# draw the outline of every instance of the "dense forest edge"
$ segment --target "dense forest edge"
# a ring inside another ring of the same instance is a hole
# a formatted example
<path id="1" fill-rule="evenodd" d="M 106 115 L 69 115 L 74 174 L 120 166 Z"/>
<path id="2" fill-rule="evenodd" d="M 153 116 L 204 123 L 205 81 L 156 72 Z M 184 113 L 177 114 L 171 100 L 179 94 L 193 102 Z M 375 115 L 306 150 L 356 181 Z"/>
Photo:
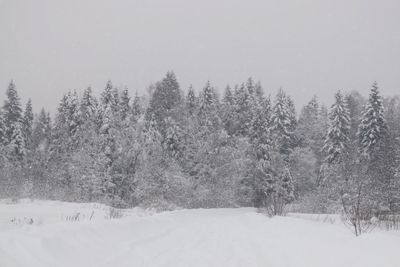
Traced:
<path id="1" fill-rule="evenodd" d="M 23 108 L 14 81 L 10 82 L 6 92 L 6 98 L 0 114 L 0 198 L 29 198 L 84 202 L 101 202 L 118 208 L 140 206 L 165 210 L 179 208 L 254 207 L 263 209 L 271 215 L 283 215 L 289 203 L 291 211 L 310 213 L 341 213 L 357 235 L 373 227 L 373 219 L 400 214 L 400 100 L 399 96 L 381 97 L 377 83 L 373 83 L 368 99 L 356 91 L 345 92 L 337 91 L 334 95 L 334 104 L 328 109 L 314 97 L 297 112 L 292 98 L 282 88 L 272 97 L 266 94 L 261 85 L 250 78 L 242 84 L 225 88 L 221 96 L 209 82 L 197 93 L 192 87 L 182 91 L 174 72 L 168 72 L 164 78 L 148 88 L 148 93 L 142 96 L 130 94 L 128 88 L 117 88 L 109 81 L 98 98 L 89 87 L 82 92 L 70 91 L 62 97 L 54 117 L 43 109 L 35 115 L 30 99 Z"/>

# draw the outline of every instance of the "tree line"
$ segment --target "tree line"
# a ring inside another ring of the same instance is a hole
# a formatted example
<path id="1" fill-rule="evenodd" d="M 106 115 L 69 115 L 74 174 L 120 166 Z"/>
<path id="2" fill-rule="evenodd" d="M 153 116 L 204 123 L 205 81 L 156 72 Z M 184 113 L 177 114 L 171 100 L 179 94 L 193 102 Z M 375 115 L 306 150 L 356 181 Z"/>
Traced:
<path id="1" fill-rule="evenodd" d="M 78 201 L 99 201 L 118 207 L 142 206 L 169 209 L 176 207 L 197 208 L 252 206 L 265 208 L 272 214 L 282 214 L 286 205 L 292 202 L 292 208 L 305 212 L 336 212 L 340 209 L 349 215 L 372 216 L 377 213 L 399 211 L 400 171 L 399 164 L 400 142 L 400 100 L 398 96 L 383 98 L 380 94 L 377 84 L 373 84 L 367 100 L 357 92 L 337 92 L 334 96 L 334 104 L 328 109 L 314 97 L 297 114 L 293 99 L 281 88 L 274 97 L 267 95 L 259 82 L 255 82 L 250 78 L 245 82 L 233 87 L 227 86 L 221 96 L 209 81 L 198 93 L 191 87 L 183 92 L 174 73 L 169 71 L 164 78 L 150 87 L 147 95 L 131 95 L 128 89 L 114 87 L 109 80 L 99 97 L 95 96 L 90 87 L 84 90 L 82 95 L 72 90 L 62 97 L 54 118 L 43 109 L 34 116 L 31 100 L 23 108 L 13 81 L 9 84 L 0 117 L 0 196 L 5 197 L 26 197 Z"/>

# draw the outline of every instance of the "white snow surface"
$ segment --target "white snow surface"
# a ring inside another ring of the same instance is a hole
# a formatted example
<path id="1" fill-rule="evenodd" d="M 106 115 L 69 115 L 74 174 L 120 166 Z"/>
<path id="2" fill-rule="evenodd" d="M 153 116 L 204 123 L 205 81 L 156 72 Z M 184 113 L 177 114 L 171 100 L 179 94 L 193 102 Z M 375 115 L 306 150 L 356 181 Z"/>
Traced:
<path id="1" fill-rule="evenodd" d="M 82 204 L 46 201 L 23 201 L 17 204 L 10 204 L 3 201 L 0 205 L 0 267 L 24 266 L 31 267 L 55 267 L 72 266 L 76 267 L 133 266 L 215 266 L 312 267 L 316 266 L 355 267 L 400 267 L 400 233 L 377 230 L 371 233 L 356 237 L 342 224 L 309 220 L 306 216 L 270 218 L 251 208 L 181 210 L 159 213 L 150 213 L 139 209 L 125 210 L 123 219 L 105 219 L 109 207 L 98 204 Z M 65 219 L 79 211 L 81 221 L 69 221 Z"/>

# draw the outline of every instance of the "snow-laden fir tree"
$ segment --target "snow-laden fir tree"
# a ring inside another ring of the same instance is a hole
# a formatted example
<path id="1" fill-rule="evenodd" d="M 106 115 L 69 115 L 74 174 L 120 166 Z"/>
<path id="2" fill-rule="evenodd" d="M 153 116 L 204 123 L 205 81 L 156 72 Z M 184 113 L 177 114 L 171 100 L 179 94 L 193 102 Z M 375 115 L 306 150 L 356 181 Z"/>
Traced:
<path id="1" fill-rule="evenodd" d="M 223 96 L 222 101 L 225 105 L 233 105 L 234 103 L 234 99 L 231 87 L 228 85 L 227 85 L 224 92 Z"/>
<path id="2" fill-rule="evenodd" d="M 35 120 L 33 126 L 32 143 L 33 149 L 36 149 L 40 151 L 46 151 L 50 142 L 51 136 L 51 123 L 50 114 L 49 114 L 42 108 L 39 114 Z"/>
<path id="3" fill-rule="evenodd" d="M 6 133 L 5 124 L 1 110 L 0 111 L 0 146 L 5 145 L 6 137 Z"/>
<path id="4" fill-rule="evenodd" d="M 6 94 L 6 99 L 4 103 L 3 110 L 3 117 L 5 126 L 6 134 L 6 142 L 10 142 L 11 140 L 11 136 L 14 132 L 14 128 L 16 123 L 20 123 L 22 119 L 22 110 L 19 96 L 18 95 L 15 85 L 13 81 L 11 81 L 7 89 Z"/>
<path id="5" fill-rule="evenodd" d="M 164 137 L 166 129 L 165 122 L 165 118 L 170 117 L 176 120 L 179 116 L 178 112 L 176 112 L 183 102 L 182 99 L 182 95 L 179 84 L 175 75 L 174 72 L 168 72 L 162 80 L 156 84 L 155 89 L 151 96 L 150 102 L 148 108 L 146 112 L 146 118 L 148 121 L 154 117 L 157 122 L 157 126 Z"/>
<path id="6" fill-rule="evenodd" d="M 279 89 L 275 99 L 275 104 L 273 108 L 271 119 L 271 129 L 274 135 L 276 141 L 276 145 L 281 153 L 284 155 L 289 155 L 292 148 L 292 138 L 293 132 L 291 131 L 293 126 L 292 117 L 291 111 L 289 110 L 287 97 L 285 93 L 282 89 Z"/>
<path id="7" fill-rule="evenodd" d="M 273 146 L 271 137 L 272 138 L 270 130 L 271 116 L 271 105 L 269 97 L 262 102 L 256 101 L 252 107 L 252 118 L 249 131 L 249 137 L 251 142 L 253 146 L 258 160 L 264 159 L 265 160 L 270 159 L 268 154 Z"/>
<path id="8" fill-rule="evenodd" d="M 89 87 L 84 90 L 84 91 L 80 106 L 81 106 L 81 114 L 85 123 L 90 120 L 92 120 L 95 118 L 98 106 L 98 104 L 97 99 L 93 96 L 92 89 L 93 88 Z"/>
<path id="9" fill-rule="evenodd" d="M 232 91 L 230 86 L 228 85 L 225 89 L 223 94 L 221 110 L 221 117 L 224 128 L 229 135 L 233 135 L 235 132 L 235 126 L 236 122 L 235 121 L 235 117 L 236 117 L 234 113 L 235 112 L 234 105 L 234 99 Z"/>
<path id="10" fill-rule="evenodd" d="M 26 105 L 26 106 L 23 117 L 23 129 L 26 146 L 28 148 L 30 148 L 32 143 L 32 139 L 33 123 L 34 117 L 33 112 L 31 99 L 29 99 Z"/>
<path id="11" fill-rule="evenodd" d="M 121 95 L 120 104 L 120 113 L 121 119 L 122 121 L 126 120 L 131 113 L 130 99 L 129 92 L 127 88 L 126 88 L 122 91 Z"/>
<path id="12" fill-rule="evenodd" d="M 189 116 L 193 116 L 196 112 L 197 108 L 197 99 L 195 93 L 195 92 L 192 86 L 190 86 L 186 97 L 186 108 Z"/>
<path id="13" fill-rule="evenodd" d="M 71 91 L 66 94 L 65 103 L 63 107 L 62 114 L 58 114 L 62 116 L 64 121 L 67 128 L 68 135 L 74 140 L 76 139 L 79 128 L 81 124 L 81 118 L 79 102 L 78 96 L 76 92 L 77 91 Z"/>
<path id="14" fill-rule="evenodd" d="M 220 127 L 221 123 L 221 119 L 218 113 L 219 104 L 217 96 L 215 90 L 211 85 L 209 81 L 208 81 L 200 94 L 199 99 L 199 120 L 201 125 L 211 130 L 213 129 L 216 130 Z"/>
<path id="15" fill-rule="evenodd" d="M 241 85 L 236 87 L 234 93 L 234 108 L 235 116 L 234 120 L 235 124 L 235 134 L 237 135 L 246 136 L 248 133 L 249 126 L 251 119 L 251 110 L 252 98 L 245 84 L 241 84 Z M 254 93 L 253 84 L 248 85 Z"/>
<path id="16" fill-rule="evenodd" d="M 318 100 L 316 96 L 314 96 L 302 109 L 299 116 L 297 131 L 298 136 L 299 140 L 301 146 L 312 146 L 316 140 L 317 136 L 316 132 L 316 128 L 319 122 L 319 112 L 320 112 Z M 320 147 L 317 148 L 320 149 Z"/>
<path id="17" fill-rule="evenodd" d="M 131 119 L 133 123 L 139 122 L 138 121 L 142 114 L 142 111 L 141 100 L 136 90 L 135 96 L 133 99 L 131 109 L 132 114 Z"/>
<path id="18" fill-rule="evenodd" d="M 11 127 L 12 133 L 9 144 L 9 147 L 13 157 L 14 157 L 18 160 L 22 160 L 26 154 L 26 147 L 24 135 L 23 130 L 23 124 L 20 122 L 15 122 Z"/>
<path id="19" fill-rule="evenodd" d="M 215 107 L 216 103 L 214 88 L 211 85 L 209 81 L 208 80 L 205 86 L 204 86 L 200 96 L 200 114 L 205 114 Z"/>
<path id="20" fill-rule="evenodd" d="M 168 117 L 165 123 L 167 127 L 166 134 L 163 144 L 167 152 L 174 158 L 178 158 L 181 156 L 182 150 L 181 144 L 182 140 L 182 132 L 179 126 L 172 118 Z"/>
<path id="21" fill-rule="evenodd" d="M 349 116 L 349 112 L 344 97 L 339 90 L 335 95 L 335 101 L 331 108 L 329 115 L 329 128 L 324 144 L 323 149 L 327 155 L 325 160 L 329 164 L 337 163 L 342 161 L 348 147 L 349 143 L 350 120 Z"/>
<path id="22" fill-rule="evenodd" d="M 382 143 L 383 138 L 388 134 L 388 130 L 386 122 L 384 116 L 384 110 L 382 97 L 381 97 L 379 92 L 377 83 L 375 82 L 372 86 L 368 101 L 363 112 L 358 130 L 359 147 L 362 157 L 369 159 L 373 159 L 377 151 Z"/>

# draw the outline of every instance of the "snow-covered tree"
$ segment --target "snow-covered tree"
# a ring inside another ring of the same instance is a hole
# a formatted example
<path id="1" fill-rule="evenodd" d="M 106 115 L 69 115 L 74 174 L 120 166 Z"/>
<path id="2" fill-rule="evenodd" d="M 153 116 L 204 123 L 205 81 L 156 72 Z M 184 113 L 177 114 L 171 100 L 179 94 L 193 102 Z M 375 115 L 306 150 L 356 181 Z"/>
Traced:
<path id="1" fill-rule="evenodd" d="M 133 99 L 131 109 L 132 114 L 131 119 L 135 124 L 143 114 L 143 111 L 142 102 L 136 90 L 135 96 Z"/>
<path id="2" fill-rule="evenodd" d="M 50 115 L 42 108 L 39 114 L 35 120 L 34 121 L 33 125 L 32 144 L 33 148 L 42 151 L 46 151 L 50 142 L 51 136 L 51 122 Z"/>
<path id="3" fill-rule="evenodd" d="M 120 114 L 122 121 L 126 120 L 131 113 L 130 99 L 129 92 L 127 88 L 125 88 L 122 92 L 120 102 Z"/>
<path id="4" fill-rule="evenodd" d="M 23 130 L 23 126 L 21 122 L 15 122 L 11 127 L 12 133 L 9 144 L 8 146 L 9 146 L 13 156 L 15 156 L 17 160 L 22 160 L 23 158 L 26 154 L 26 147 L 24 135 Z"/>
<path id="5" fill-rule="evenodd" d="M 150 102 L 148 108 L 146 112 L 146 118 L 148 121 L 154 117 L 157 122 L 157 126 L 161 128 L 158 128 L 164 137 L 166 129 L 165 122 L 165 118 L 170 117 L 176 120 L 181 115 L 177 112 L 181 106 L 183 102 L 182 95 L 179 84 L 174 73 L 175 72 L 167 72 L 166 77 L 156 84 L 155 89 L 151 96 Z"/>
<path id="6" fill-rule="evenodd" d="M 165 149 L 170 153 L 172 157 L 177 158 L 181 157 L 182 149 L 182 144 L 181 146 L 182 140 L 182 133 L 180 128 L 175 121 L 169 117 L 168 116 L 165 123 L 167 127 L 166 134 L 163 144 Z"/>
<path id="7" fill-rule="evenodd" d="M 3 110 L 3 115 L 6 133 L 6 138 L 7 142 L 11 142 L 11 137 L 14 133 L 16 123 L 21 123 L 22 119 L 22 110 L 19 96 L 18 95 L 15 85 L 13 81 L 11 81 L 7 89 L 6 93 L 6 97 L 7 97 L 4 103 Z"/>
<path id="8" fill-rule="evenodd" d="M 93 120 L 95 118 L 98 107 L 98 102 L 96 98 L 93 95 L 91 87 L 87 87 L 84 91 L 80 106 L 81 108 L 81 114 L 85 123 L 89 120 Z"/>
<path id="9" fill-rule="evenodd" d="M 323 148 L 327 155 L 326 160 L 327 163 L 330 164 L 338 162 L 342 162 L 347 151 L 346 151 L 349 144 L 349 140 L 350 122 L 349 114 L 345 100 L 341 92 L 339 90 L 335 95 L 335 102 L 332 106 L 329 115 L 329 122 L 330 120 L 329 129 L 325 141 Z"/>
<path id="10" fill-rule="evenodd" d="M 270 99 L 266 98 L 263 102 L 256 101 L 252 109 L 252 119 L 250 123 L 249 136 L 250 140 L 252 144 L 258 160 L 262 159 L 266 160 L 269 159 L 269 153 L 273 146 L 272 138 L 271 133 L 271 106 Z"/>
<path id="11" fill-rule="evenodd" d="M 209 81 L 208 80 L 202 91 L 200 97 L 200 114 L 206 114 L 216 107 L 217 103 L 217 100 L 215 96 L 215 90 L 211 85 Z"/>
<path id="12" fill-rule="evenodd" d="M 6 141 L 6 133 L 5 124 L 1 110 L 0 111 L 0 146 L 5 145 Z"/>
<path id="13" fill-rule="evenodd" d="M 251 109 L 252 99 L 248 89 L 245 84 L 241 84 L 241 85 L 236 87 L 234 93 L 234 120 L 235 124 L 234 129 L 235 135 L 248 136 L 248 130 L 250 126 L 251 116 Z M 252 85 L 247 84 L 253 91 Z"/>
<path id="14" fill-rule="evenodd" d="M 268 213 L 271 215 L 283 215 L 285 205 L 293 201 L 294 199 L 294 186 L 292 176 L 284 158 L 278 153 L 272 153 L 270 160 L 260 160 L 257 165 L 256 180 L 257 178 L 256 188 L 259 193 L 257 195 L 259 199 L 258 201 L 261 207 L 267 208 Z"/>
<path id="15" fill-rule="evenodd" d="M 284 91 L 280 89 L 277 94 L 275 100 L 275 104 L 273 108 L 271 119 L 271 129 L 275 137 L 276 145 L 281 153 L 285 155 L 289 155 L 292 148 L 293 133 L 292 130 L 293 125 L 292 124 L 292 115 L 289 109 L 288 104 L 287 97 Z"/>
<path id="16" fill-rule="evenodd" d="M 384 110 L 382 97 L 381 97 L 379 92 L 377 83 L 375 82 L 372 86 L 368 101 L 363 112 L 358 130 L 359 147 L 362 157 L 369 159 L 373 159 L 382 144 L 384 137 L 388 134 L 388 130 L 386 122 L 384 116 Z"/>
<path id="17" fill-rule="evenodd" d="M 195 93 L 195 92 L 192 86 L 190 86 L 186 97 L 186 108 L 189 115 L 190 116 L 194 115 L 196 112 L 198 107 L 197 99 Z"/>
<path id="18" fill-rule="evenodd" d="M 23 118 L 23 129 L 25 141 L 27 148 L 30 148 L 32 143 L 32 139 L 33 123 L 34 117 L 33 112 L 31 99 L 29 99 L 26 105 Z"/>

